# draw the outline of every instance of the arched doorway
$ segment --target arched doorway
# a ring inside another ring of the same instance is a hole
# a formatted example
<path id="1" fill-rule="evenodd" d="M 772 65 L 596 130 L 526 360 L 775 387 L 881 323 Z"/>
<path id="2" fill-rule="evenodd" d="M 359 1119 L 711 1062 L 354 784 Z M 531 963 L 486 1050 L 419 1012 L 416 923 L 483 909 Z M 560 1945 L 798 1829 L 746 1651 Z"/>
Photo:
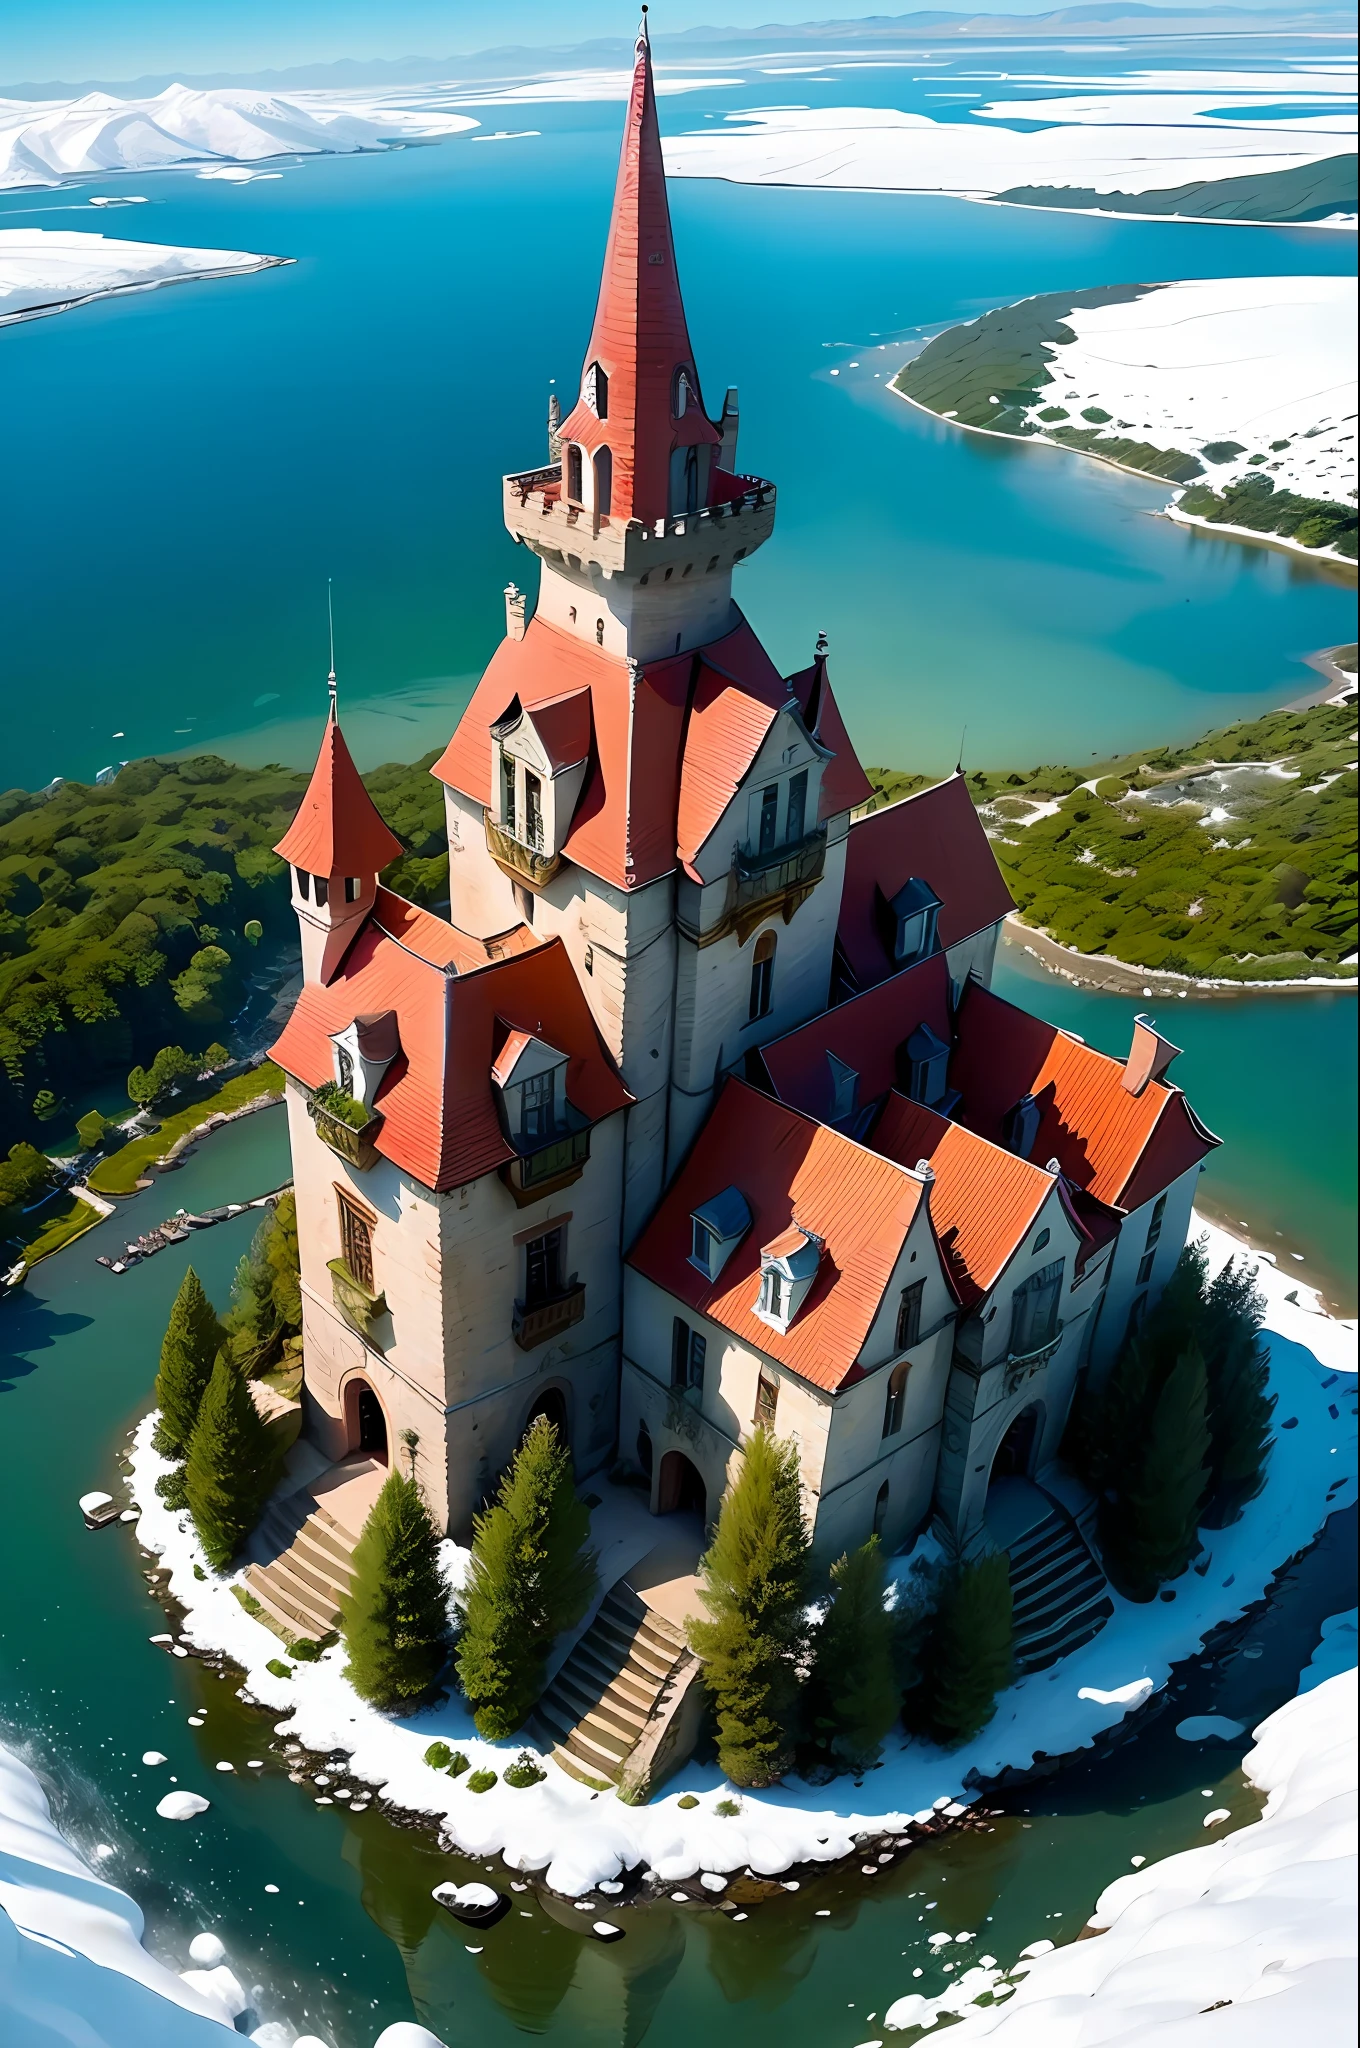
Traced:
<path id="1" fill-rule="evenodd" d="M 1032 1406 L 1019 1414 L 1010 1424 L 993 1460 L 990 1477 L 991 1484 L 1006 1478 L 1030 1478 L 1040 1416 L 1039 1407 Z"/>
<path id="2" fill-rule="evenodd" d="M 678 1511 L 693 1512 L 706 1522 L 706 1489 L 702 1477 L 695 1466 L 684 1454 L 677 1451 L 669 1451 L 662 1457 L 657 1496 L 657 1514 L 664 1515 Z"/>
<path id="3" fill-rule="evenodd" d="M 566 1402 L 562 1391 L 557 1388 L 548 1388 L 537 1398 L 526 1419 L 524 1431 L 526 1435 L 537 1419 L 542 1416 L 553 1425 L 560 1442 L 565 1448 L 569 1443 Z"/>
<path id="4" fill-rule="evenodd" d="M 346 1385 L 344 1399 L 348 1453 L 368 1455 L 386 1465 L 389 1459 L 387 1423 L 381 1403 L 370 1385 L 362 1379 L 353 1379 Z"/>

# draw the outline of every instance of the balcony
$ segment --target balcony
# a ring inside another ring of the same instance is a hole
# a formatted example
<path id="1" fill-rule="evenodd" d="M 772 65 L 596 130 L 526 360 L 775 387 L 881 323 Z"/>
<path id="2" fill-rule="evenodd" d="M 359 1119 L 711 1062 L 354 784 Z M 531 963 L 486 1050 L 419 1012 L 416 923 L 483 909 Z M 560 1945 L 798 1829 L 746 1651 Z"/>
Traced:
<path id="1" fill-rule="evenodd" d="M 515 1302 L 512 1324 L 513 1339 L 521 1350 L 529 1351 L 561 1335 L 584 1317 L 585 1286 L 573 1279 L 572 1283 L 559 1294 L 545 1301 L 530 1303 Z"/>
<path id="2" fill-rule="evenodd" d="M 1022 1354 L 1008 1353 L 1002 1362 L 1004 1367 L 1004 1393 L 1008 1396 L 1016 1392 L 1026 1381 L 1048 1364 L 1060 1347 L 1065 1326 L 1059 1321 L 1053 1334 L 1042 1344 Z"/>
<path id="3" fill-rule="evenodd" d="M 523 1154 L 499 1169 L 502 1179 L 520 1208 L 568 1185 L 580 1177 L 590 1153 L 590 1128 L 588 1124 L 578 1129 L 561 1134 L 535 1151 Z"/>
<path id="4" fill-rule="evenodd" d="M 313 1099 L 307 1102 L 307 1111 L 322 1142 L 347 1164 L 359 1171 L 366 1171 L 375 1164 L 379 1156 L 376 1147 L 376 1139 L 384 1120 L 380 1112 L 371 1116 L 361 1125 L 351 1124 Z"/>
<path id="5" fill-rule="evenodd" d="M 511 879 L 535 890 L 542 888 L 556 874 L 561 863 L 561 854 L 550 855 L 519 840 L 494 823 L 488 811 L 485 815 L 486 842 L 493 859 Z"/>
<path id="6" fill-rule="evenodd" d="M 644 573 L 719 556 L 719 566 L 729 567 L 758 548 L 774 529 L 776 489 L 768 480 L 745 475 L 722 479 L 731 494 L 720 502 L 649 523 L 609 518 L 568 502 L 562 494 L 560 463 L 503 477 L 503 515 L 511 535 L 537 554 L 577 569 L 595 567 L 607 576 L 641 577 Z"/>
<path id="7" fill-rule="evenodd" d="M 781 913 L 786 924 L 821 879 L 826 866 L 827 828 L 822 824 L 793 844 L 785 843 L 762 855 L 739 849 L 730 872 L 727 895 L 722 915 L 714 926 L 690 934 L 702 948 L 735 930 L 741 945 L 763 920 Z"/>
<path id="8" fill-rule="evenodd" d="M 374 1292 L 353 1274 L 343 1259 L 333 1259 L 327 1263 L 332 1277 L 333 1298 L 336 1308 L 345 1322 L 365 1341 L 377 1349 L 383 1349 L 375 1334 L 377 1325 L 388 1312 L 384 1293 Z"/>

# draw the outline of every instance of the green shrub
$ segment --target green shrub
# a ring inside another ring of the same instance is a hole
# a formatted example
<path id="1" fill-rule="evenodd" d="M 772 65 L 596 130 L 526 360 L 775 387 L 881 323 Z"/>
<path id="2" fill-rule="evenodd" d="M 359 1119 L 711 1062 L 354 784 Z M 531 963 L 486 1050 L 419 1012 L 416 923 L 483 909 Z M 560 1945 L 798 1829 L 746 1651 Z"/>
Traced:
<path id="1" fill-rule="evenodd" d="M 187 1267 L 172 1307 L 162 1345 L 154 1395 L 159 1412 L 152 1441 L 161 1455 L 186 1458 L 189 1444 L 225 1336 L 193 1266 Z"/>
<path id="2" fill-rule="evenodd" d="M 497 1782 L 497 1772 L 487 1769 L 483 1769 L 474 1772 L 468 1777 L 466 1789 L 476 1793 L 482 1793 L 492 1788 Z"/>
<path id="3" fill-rule="evenodd" d="M 1094 424 L 1105 424 L 1111 420 L 1112 415 L 1098 406 L 1093 405 L 1082 409 L 1081 417 Z"/>
<path id="4" fill-rule="evenodd" d="M 453 1752 L 447 1743 L 436 1741 L 429 1746 L 424 1754 L 424 1761 L 427 1766 L 439 1771 L 445 1771 L 451 1761 Z"/>
<path id="5" fill-rule="evenodd" d="M 429 1694 L 448 1656 L 449 1628 L 446 1590 L 439 1560 L 439 1532 L 414 1480 L 392 1470 L 367 1518 L 354 1554 L 351 1586 L 341 1600 L 342 1626 L 348 1654 L 347 1675 L 360 1695 L 384 1711 L 408 1709 Z"/>
<path id="6" fill-rule="evenodd" d="M 742 1809 L 738 1802 L 729 1798 L 724 1798 L 715 1805 L 714 1811 L 716 1815 L 723 1817 L 736 1817 L 740 1815 Z"/>
<path id="7" fill-rule="evenodd" d="M 700 1803 L 696 1795 L 685 1793 L 677 1801 L 677 1806 L 683 1810 L 691 1810 L 698 1807 Z"/>
<path id="8" fill-rule="evenodd" d="M 242 929 L 242 936 L 253 946 L 257 945 L 263 936 L 263 925 L 258 919 L 251 919 L 246 921 Z"/>
<path id="9" fill-rule="evenodd" d="M 223 1323 L 234 1359 L 253 1377 L 271 1364 L 289 1338 L 299 1335 L 301 1327 L 300 1269 L 295 1195 L 289 1190 L 265 1211 L 248 1251 L 237 1266 L 231 1302 Z"/>
<path id="10" fill-rule="evenodd" d="M 726 1778 L 738 1785 L 764 1786 L 776 1781 L 789 1762 L 795 1741 L 799 1668 L 806 1641 L 805 1607 L 809 1544 L 804 1524 L 797 1447 L 761 1426 L 746 1440 L 737 1472 L 723 1500 L 712 1545 L 701 1562 L 700 1595 L 712 1618 L 689 1623 L 690 1646 L 703 1661 L 703 1681 L 714 1703 L 718 1727 L 718 1760 Z"/>
<path id="11" fill-rule="evenodd" d="M 301 1637 L 292 1640 L 289 1644 L 290 1654 L 299 1661 L 309 1662 L 318 1661 L 323 1653 L 322 1644 L 313 1639 Z"/>
<path id="12" fill-rule="evenodd" d="M 178 1463 L 156 1481 L 155 1491 L 158 1497 L 172 1510 L 179 1511 L 189 1507 L 185 1481 L 185 1466 Z"/>
<path id="13" fill-rule="evenodd" d="M 1117 776 L 1107 776 L 1099 779 L 1095 786 L 1095 794 L 1105 802 L 1114 802 L 1120 800 L 1129 793 L 1129 785 Z"/>
<path id="14" fill-rule="evenodd" d="M 224 1351 L 218 1356 L 190 1438 L 186 1468 L 186 1492 L 195 1527 L 210 1564 L 219 1572 L 230 1563 L 255 1525 L 272 1484 L 276 1466 L 274 1437 L 254 1404 L 243 1376 Z"/>
<path id="15" fill-rule="evenodd" d="M 292 1670 L 290 1666 L 278 1658 L 272 1658 L 267 1663 L 265 1667 L 268 1672 L 280 1679 L 293 1677 Z"/>
<path id="16" fill-rule="evenodd" d="M 102 1142 L 106 1132 L 110 1127 L 109 1122 L 98 1110 L 90 1110 L 76 1121 L 76 1131 L 83 1151 L 91 1151 L 97 1148 Z"/>
<path id="17" fill-rule="evenodd" d="M 831 1567 L 832 1601 L 815 1634 L 812 1666 L 804 1699 L 803 1715 L 816 1753 L 836 1767 L 862 1771 L 878 1761 L 884 1737 L 897 1718 L 901 1701 L 893 1667 L 893 1618 L 885 1609 L 885 1564 L 877 1537 Z"/>
<path id="18" fill-rule="evenodd" d="M 335 1118 L 355 1129 L 362 1129 L 371 1121 L 373 1112 L 357 1101 L 349 1092 L 333 1082 L 325 1082 L 313 1091 L 312 1100 L 319 1107 Z"/>
<path id="19" fill-rule="evenodd" d="M 520 1727 L 542 1690 L 545 1662 L 555 1638 L 584 1615 L 596 1586 L 595 1557 L 586 1547 L 590 1515 L 575 1493 L 569 1453 L 546 1417 L 539 1417 L 528 1431 L 502 1481 L 496 1503 L 475 1521 L 471 1562 L 459 1600 L 464 1620 L 457 1655 L 459 1677 L 479 1732 L 494 1741 Z"/>
<path id="20" fill-rule="evenodd" d="M 1101 1503 L 1099 1525 L 1102 1553 L 1107 1573 L 1120 1592 L 1133 1601 L 1150 1602 L 1163 1582 L 1180 1576 L 1199 1549 L 1198 1524 L 1208 1487 L 1209 1433 L 1207 1415 L 1207 1378 L 1202 1352 L 1192 1338 L 1164 1371 L 1153 1352 L 1146 1373 L 1150 1406 L 1143 1435 L 1128 1446 Z M 1132 1350 L 1140 1355 L 1152 1352 L 1152 1346 L 1135 1338 Z"/>
<path id="21" fill-rule="evenodd" d="M 504 1770 L 503 1779 L 506 1784 L 517 1789 L 524 1789 L 543 1781 L 547 1775 L 531 1751 L 522 1750 L 514 1763 Z"/>
<path id="22" fill-rule="evenodd" d="M 993 1718 L 996 1694 L 1009 1683 L 1012 1671 L 1013 1616 L 1008 1555 L 996 1552 L 951 1566 L 938 1585 L 938 1605 L 925 1617 L 903 1710 L 907 1725 L 929 1735 L 945 1747 L 956 1747 L 971 1739 Z"/>
<path id="23" fill-rule="evenodd" d="M 454 1751 L 446 1768 L 446 1774 L 456 1779 L 468 1770 L 470 1766 L 469 1759 L 460 1751 Z"/>

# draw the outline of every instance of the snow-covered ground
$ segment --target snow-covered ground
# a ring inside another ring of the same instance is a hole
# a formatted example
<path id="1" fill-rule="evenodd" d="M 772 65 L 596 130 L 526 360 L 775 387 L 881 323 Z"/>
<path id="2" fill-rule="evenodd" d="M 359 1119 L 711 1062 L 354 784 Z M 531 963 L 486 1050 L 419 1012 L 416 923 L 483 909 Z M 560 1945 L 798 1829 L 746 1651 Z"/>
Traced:
<path id="1" fill-rule="evenodd" d="M 0 325 L 64 311 L 105 295 L 146 290 L 173 283 L 245 273 L 277 265 L 292 259 L 232 250 L 193 248 L 120 240 L 93 233 L 36 229 L 0 229 Z"/>
<path id="2" fill-rule="evenodd" d="M 669 174 L 746 182 L 948 194 L 983 200 L 1024 187 L 1080 188 L 1101 193 L 1166 191 L 1198 181 L 1251 177 L 1311 165 L 1355 147 L 1354 67 L 1326 64 L 1264 73 L 1130 73 L 1099 80 L 1027 76 L 1011 84 L 1082 88 L 1043 99 L 1002 95 L 970 111 L 971 121 L 936 121 L 924 114 L 891 108 L 782 106 L 744 110 L 665 144 Z M 1005 125 L 1016 120 L 1054 124 L 1028 131 Z"/>
<path id="3" fill-rule="evenodd" d="M 1357 1929 L 1357 1684 L 1353 1667 L 1307 1690 L 1262 1722 L 1241 1768 L 1268 1796 L 1261 1820 L 1232 1834 L 1124 1875 L 1103 1892 L 1088 1925 L 1099 1937 L 1056 1948 L 1044 1941 L 1010 1972 L 978 1966 L 939 2000 L 907 1994 L 888 2009 L 883 2022 L 890 2031 L 932 2027 L 945 2013 L 959 2017 L 947 2039 L 962 2045 L 992 2039 L 1005 2048 L 1074 2048 L 1086 2043 L 1254 2048 L 1307 2041 L 1324 2048 L 1355 2040 Z M 984 2008 L 973 2002 L 985 1992 L 995 2001 Z"/>
<path id="4" fill-rule="evenodd" d="M 421 105 L 419 90 L 404 93 L 348 92 L 298 92 L 285 95 L 256 89 L 192 89 L 177 84 L 152 97 L 127 101 L 99 91 L 77 99 L 42 102 L 0 100 L 0 188 L 53 186 L 79 176 L 229 164 L 250 165 L 283 156 L 379 150 L 404 141 L 441 138 L 477 127 L 476 119 L 447 108 Z"/>
<path id="5" fill-rule="evenodd" d="M 280 1653 L 279 1640 L 241 1608 L 226 1579 L 194 1577 L 202 1558 L 188 1517 L 170 1512 L 153 1491 L 164 1464 L 149 1447 L 151 1418 L 139 1426 L 133 1460 L 138 1539 L 171 1567 L 170 1592 L 186 1609 L 182 1644 L 223 1653 L 246 1672 L 245 1693 L 279 1714 L 275 1732 L 315 1753 L 348 1752 L 350 1778 L 399 1806 L 437 1818 L 448 1843 L 478 1856 L 502 1852 L 511 1867 L 542 1872 L 553 1891 L 579 1897 L 639 1866 L 673 1883 L 701 1871 L 778 1875 L 798 1863 L 833 1862 L 851 1853 L 856 1837 L 899 1831 L 934 1807 L 969 1799 L 969 1787 L 1006 1769 L 1087 1746 L 1167 1682 L 1172 1663 L 1193 1654 L 1211 1631 L 1261 1598 L 1277 1568 L 1311 1541 L 1330 1512 L 1356 1499 L 1356 1326 L 1328 1319 L 1312 1291 L 1261 1258 L 1277 1430 L 1267 1488 L 1232 1528 L 1205 1533 L 1205 1551 L 1164 1600 L 1140 1607 L 1116 1598 L 1116 1614 L 1092 1643 L 1054 1667 L 1016 1683 L 1000 1697 L 995 1718 L 976 1740 L 952 1754 L 899 1735 L 890 1739 L 883 1762 L 856 1788 L 848 1778 L 818 1789 L 793 1779 L 767 1793 L 738 1795 L 736 1816 L 716 1812 L 731 1793 L 714 1766 L 687 1765 L 653 1803 L 636 1809 L 591 1792 L 548 1762 L 545 1781 L 519 1790 L 500 1782 L 481 1795 L 424 1765 L 424 1751 L 436 1738 L 462 1750 L 476 1767 L 502 1771 L 525 1744 L 519 1737 L 497 1745 L 477 1737 L 463 1702 L 455 1698 L 408 1721 L 389 1720 L 359 1699 L 345 1678 L 343 1645 L 281 1679 L 265 1669 Z M 1197 1220 L 1208 1231 L 1213 1268 L 1244 1246 Z M 682 1811 L 676 1800 L 688 1791 L 700 1804 Z M 451 1574 L 463 1555 L 449 1545 Z"/>
<path id="6" fill-rule="evenodd" d="M 1191 454 L 1222 442 L 1237 442 L 1242 452 L 1223 462 L 1206 461 L 1206 481 L 1218 489 L 1259 469 L 1280 488 L 1337 502 L 1352 498 L 1356 488 L 1357 386 L 1355 344 L 1357 293 L 1355 277 L 1275 276 L 1182 281 L 1150 288 L 1132 303 L 1074 308 L 1063 320 L 1076 337 L 1071 343 L 1046 343 L 1053 384 L 1042 391 L 1045 404 L 1068 408 L 1071 425 L 1082 426 L 1082 408 L 1096 407 L 1112 415 L 1104 430 Z"/>

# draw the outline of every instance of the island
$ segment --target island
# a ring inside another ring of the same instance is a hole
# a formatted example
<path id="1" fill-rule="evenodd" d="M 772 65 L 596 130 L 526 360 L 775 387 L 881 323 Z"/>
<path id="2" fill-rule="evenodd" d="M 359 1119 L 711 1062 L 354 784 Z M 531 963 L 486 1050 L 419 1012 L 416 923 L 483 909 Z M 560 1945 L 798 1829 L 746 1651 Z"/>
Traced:
<path id="1" fill-rule="evenodd" d="M 0 326 L 63 312 L 99 298 L 149 290 L 165 285 L 244 274 L 290 263 L 293 259 L 276 255 L 121 240 L 89 232 L 27 228 L 0 230 Z"/>

